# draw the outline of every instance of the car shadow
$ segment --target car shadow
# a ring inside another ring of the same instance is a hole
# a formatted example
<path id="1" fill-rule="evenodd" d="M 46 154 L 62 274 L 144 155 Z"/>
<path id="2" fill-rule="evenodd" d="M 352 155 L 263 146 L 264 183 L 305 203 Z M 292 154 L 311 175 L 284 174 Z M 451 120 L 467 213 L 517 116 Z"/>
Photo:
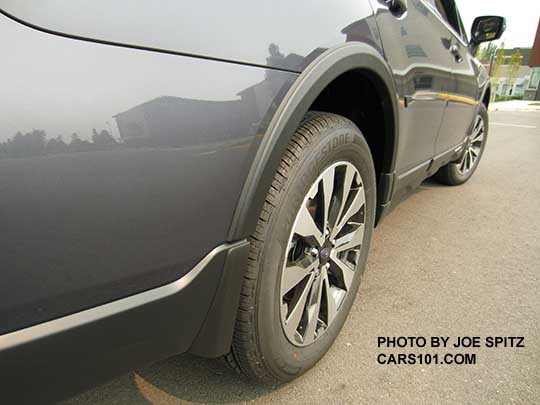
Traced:
<path id="1" fill-rule="evenodd" d="M 448 188 L 449 187 L 438 182 L 434 179 L 430 177 L 422 182 L 417 191 L 421 191 L 423 189 L 444 188 Z"/>
<path id="2" fill-rule="evenodd" d="M 90 390 L 62 403 L 65 405 L 106 403 L 128 403 L 132 405 L 155 403 L 179 404 L 194 403 L 231 403 L 248 402 L 272 392 L 272 389 L 256 386 L 228 367 L 225 363 L 218 360 L 205 359 L 187 354 L 183 354 L 159 362 L 117 379 L 107 384 Z"/>

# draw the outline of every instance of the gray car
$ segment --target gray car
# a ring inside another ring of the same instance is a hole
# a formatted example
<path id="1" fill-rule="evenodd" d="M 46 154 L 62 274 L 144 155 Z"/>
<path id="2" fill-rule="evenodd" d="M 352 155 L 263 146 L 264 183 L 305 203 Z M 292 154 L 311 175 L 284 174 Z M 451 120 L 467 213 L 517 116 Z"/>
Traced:
<path id="1" fill-rule="evenodd" d="M 232 367 L 258 383 L 275 386 L 292 380 L 312 367 L 325 354 L 342 328 L 356 295 L 364 269 L 374 226 L 425 179 L 433 176 L 447 185 L 466 182 L 477 168 L 487 140 L 490 87 L 487 72 L 473 56 L 480 43 L 500 38 L 505 28 L 504 18 L 492 16 L 476 18 L 469 41 L 453 0 L 336 0 L 331 3 L 307 1 L 237 2 L 130 1 L 0 0 L 0 247 L 0 379 L 2 399 L 8 403 L 56 401 L 135 368 L 183 352 L 226 360 Z"/>

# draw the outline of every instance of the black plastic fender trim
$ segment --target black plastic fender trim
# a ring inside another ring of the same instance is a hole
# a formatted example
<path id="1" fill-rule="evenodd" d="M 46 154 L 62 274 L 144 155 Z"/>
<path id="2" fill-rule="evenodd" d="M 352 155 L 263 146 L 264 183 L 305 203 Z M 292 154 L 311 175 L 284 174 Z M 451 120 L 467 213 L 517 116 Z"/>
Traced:
<path id="1" fill-rule="evenodd" d="M 191 353 L 200 356 L 210 358 L 216 358 L 226 354 L 230 351 L 240 298 L 240 294 L 247 263 L 250 246 L 249 241 L 245 241 L 228 250 L 220 281 L 213 301 L 203 324 L 189 351 Z"/>
<path id="2" fill-rule="evenodd" d="M 255 228 L 259 213 L 280 160 L 291 137 L 312 104 L 323 90 L 335 79 L 344 73 L 354 70 L 363 70 L 377 76 L 384 84 L 391 103 L 390 107 L 393 115 L 393 131 L 391 135 L 393 140 L 392 157 L 389 166 L 383 168 L 386 172 L 393 173 L 397 148 L 397 139 L 396 132 L 399 127 L 398 118 L 398 96 L 390 68 L 381 54 L 372 46 L 362 43 L 347 43 L 338 47 L 330 49 L 322 54 L 306 68 L 291 87 L 278 108 L 262 140 L 250 169 L 237 205 L 229 231 L 228 240 L 236 240 L 247 237 Z"/>

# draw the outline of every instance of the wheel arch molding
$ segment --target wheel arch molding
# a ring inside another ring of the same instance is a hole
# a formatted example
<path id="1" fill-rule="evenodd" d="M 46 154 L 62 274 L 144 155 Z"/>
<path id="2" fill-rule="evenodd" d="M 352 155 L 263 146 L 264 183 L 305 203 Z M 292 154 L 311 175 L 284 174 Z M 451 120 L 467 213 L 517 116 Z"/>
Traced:
<path id="1" fill-rule="evenodd" d="M 250 168 L 234 213 L 228 235 L 228 241 L 246 237 L 254 231 L 261 209 L 278 165 L 288 143 L 304 117 L 320 94 L 336 79 L 351 71 L 364 71 L 376 80 L 377 91 L 384 95 L 383 109 L 390 114 L 391 125 L 380 135 L 389 139 L 388 159 L 385 159 L 379 185 L 389 189 L 378 191 L 379 196 L 387 196 L 391 194 L 392 183 L 384 180 L 394 172 L 398 138 L 397 133 L 399 127 L 398 114 L 399 97 L 397 93 L 389 65 L 378 50 L 366 43 L 348 43 L 328 50 L 322 54 L 305 69 L 291 87 L 282 101 L 273 117 L 257 151 Z M 378 201 L 379 206 L 387 201 Z"/>

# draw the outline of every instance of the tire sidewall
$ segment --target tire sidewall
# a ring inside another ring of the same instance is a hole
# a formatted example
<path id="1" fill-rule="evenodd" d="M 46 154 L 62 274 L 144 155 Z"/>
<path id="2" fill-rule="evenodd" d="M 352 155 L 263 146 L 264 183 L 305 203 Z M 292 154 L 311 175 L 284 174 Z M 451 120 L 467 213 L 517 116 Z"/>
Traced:
<path id="1" fill-rule="evenodd" d="M 352 122 L 345 122 L 338 126 L 324 128 L 320 133 L 318 139 L 305 150 L 300 160 L 291 171 L 268 227 L 265 239 L 267 243 L 260 258 L 260 275 L 257 294 L 256 325 L 260 350 L 271 373 L 280 381 L 291 380 L 314 365 L 330 347 L 344 324 L 356 295 L 367 258 L 374 223 L 376 204 L 376 189 L 374 168 L 369 148 L 361 133 Z M 295 219 L 301 205 L 311 186 L 324 170 L 340 160 L 352 163 L 359 171 L 363 181 L 366 195 L 366 221 L 364 237 L 356 275 L 337 316 L 323 335 L 312 344 L 306 347 L 294 346 L 288 339 L 283 330 L 280 315 L 280 294 L 281 274 L 286 248 Z"/>

